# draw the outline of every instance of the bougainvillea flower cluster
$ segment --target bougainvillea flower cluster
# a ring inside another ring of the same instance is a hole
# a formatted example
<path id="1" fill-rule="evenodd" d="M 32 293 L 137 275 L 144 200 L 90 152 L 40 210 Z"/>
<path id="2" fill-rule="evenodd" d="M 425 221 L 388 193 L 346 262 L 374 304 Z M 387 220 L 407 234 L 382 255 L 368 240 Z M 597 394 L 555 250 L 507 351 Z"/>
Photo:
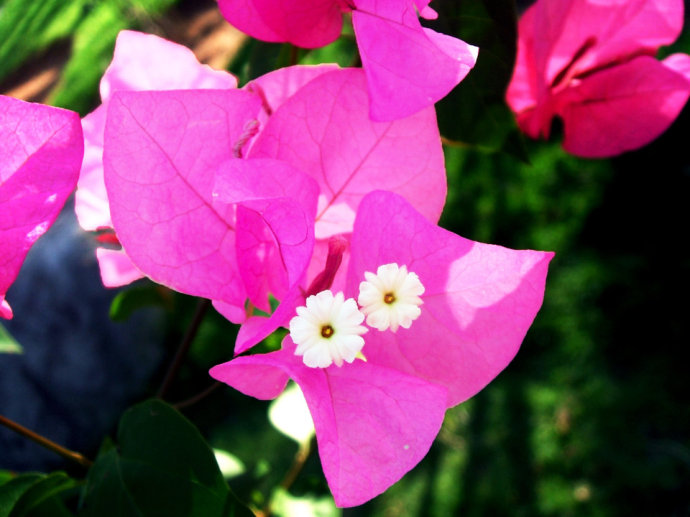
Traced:
<path id="1" fill-rule="evenodd" d="M 268 312 L 268 293 L 282 299 L 290 286 L 297 286 L 302 272 L 290 275 L 291 263 L 271 245 L 273 228 L 266 239 L 265 229 L 237 233 L 235 225 L 246 226 L 251 218 L 244 210 L 237 211 L 236 204 L 259 203 L 258 198 L 289 198 L 300 205 L 310 226 L 317 250 L 307 252 L 308 282 L 322 270 L 328 254 L 328 237 L 351 231 L 359 200 L 369 191 L 378 188 L 396 191 L 410 199 L 421 212 L 434 221 L 440 216 L 446 190 L 442 151 L 434 112 L 431 107 L 403 120 L 380 123 L 368 119 L 365 81 L 361 70 L 341 70 L 331 67 L 297 67 L 269 74 L 242 89 L 115 94 L 111 99 L 106 134 L 105 164 L 112 172 L 105 175 L 111 212 L 119 240 L 137 267 L 154 280 L 186 293 L 210 298 L 232 322 L 245 322 L 247 297 L 254 306 Z M 258 135 L 247 140 L 248 131 L 267 118 Z M 283 176 L 293 180 L 274 192 Z M 259 264 L 252 257 L 260 251 L 263 258 Z M 319 193 L 310 202 L 307 195 L 312 190 Z M 298 220 L 292 228 L 305 228 Z M 206 232 L 195 231 L 202 224 Z M 261 195 L 251 191 L 263 188 Z"/>
<path id="2" fill-rule="evenodd" d="M 310 48 L 323 46 L 337 39 L 341 32 L 344 13 L 351 13 L 363 68 L 366 73 L 371 104 L 370 115 L 375 120 L 390 120 L 405 117 L 433 104 L 449 93 L 472 69 L 477 59 L 478 49 L 460 40 L 421 26 L 418 13 L 427 18 L 435 18 L 436 14 L 425 0 L 315 0 L 296 2 L 284 2 L 280 0 L 219 0 L 220 11 L 237 28 L 258 39 L 274 42 L 288 42 L 298 46 Z"/>
<path id="3" fill-rule="evenodd" d="M 0 95 L 0 207 L 0 313 L 0 317 L 11 318 L 12 312 L 5 296 L 8 289 L 16 277 L 27 253 L 32 245 L 51 226 L 76 184 L 83 155 L 83 138 L 78 115 L 67 110 L 29 103 Z"/>
<path id="4" fill-rule="evenodd" d="M 323 338 L 337 338 L 341 321 L 359 327 L 365 316 L 354 317 L 354 301 L 368 272 L 377 271 L 382 264 L 404 264 L 424 286 L 420 316 L 406 328 L 397 328 L 397 332 L 346 328 L 342 334 L 363 340 L 362 359 L 342 358 L 339 350 L 333 351 L 333 361 L 324 361 L 325 368 L 315 368 L 315 361 L 300 352 L 293 339 L 301 340 L 305 329 L 291 327 L 280 351 L 237 358 L 211 369 L 211 375 L 245 393 L 261 399 L 272 399 L 281 393 L 290 377 L 302 388 L 314 421 L 323 469 L 338 506 L 358 505 L 383 492 L 422 459 L 439 431 L 446 409 L 471 397 L 497 375 L 513 358 L 542 302 L 547 266 L 552 254 L 534 251 L 517 251 L 470 241 L 440 228 L 423 217 L 405 199 L 391 192 L 376 191 L 367 195 L 360 203 L 351 238 L 350 258 L 343 296 L 353 305 L 334 315 L 330 290 L 315 295 L 325 297 L 330 312 L 322 312 Z"/>
<path id="5" fill-rule="evenodd" d="M 119 240 L 137 268 L 156 281 L 183 292 L 212 299 L 216 308 L 232 321 L 242 324 L 235 350 L 243 353 L 280 326 L 289 327 L 297 343 L 289 335 L 278 353 L 242 357 L 213 369 L 211 375 L 255 397 L 272 398 L 281 392 L 290 376 L 302 387 L 315 420 L 320 453 L 329 484 L 339 506 L 358 505 L 385 490 L 423 457 L 439 430 L 445 410 L 478 392 L 512 359 L 540 305 L 550 253 L 518 251 L 468 241 L 436 227 L 446 196 L 445 168 L 434 110 L 426 107 L 409 117 L 380 123 L 370 120 L 366 78 L 361 70 L 324 66 L 286 68 L 256 79 L 242 89 L 170 91 L 118 91 L 110 98 L 105 132 L 103 160 L 111 216 Z M 255 308 L 270 313 L 269 294 L 281 302 L 269 318 L 254 314 Z M 377 289 L 385 305 L 375 301 Z"/>
<path id="6" fill-rule="evenodd" d="M 557 116 L 563 120 L 565 151 L 584 157 L 608 157 L 646 145 L 667 129 L 683 108 L 690 94 L 690 55 L 673 54 L 660 61 L 654 57 L 661 46 L 671 44 L 679 36 L 683 23 L 683 0 L 631 0 L 627 1 L 575 0 L 539 0 L 524 13 L 520 20 L 517 63 L 507 93 L 507 101 L 516 114 L 519 127 L 532 138 L 548 138 L 553 118 Z"/>

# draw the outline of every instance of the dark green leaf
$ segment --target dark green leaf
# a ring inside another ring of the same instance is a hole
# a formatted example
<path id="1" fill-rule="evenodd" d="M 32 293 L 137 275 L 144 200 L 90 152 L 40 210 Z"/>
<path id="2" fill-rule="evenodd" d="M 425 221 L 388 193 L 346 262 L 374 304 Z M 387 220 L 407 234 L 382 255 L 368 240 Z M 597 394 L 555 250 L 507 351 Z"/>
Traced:
<path id="1" fill-rule="evenodd" d="M 27 517 L 74 517 L 74 513 L 68 510 L 65 504 L 61 498 L 56 495 L 45 500 L 32 509 L 27 515 Z"/>
<path id="2" fill-rule="evenodd" d="M 241 515 L 238 503 L 227 487 L 211 450 L 197 429 L 177 411 L 161 401 L 151 400 L 138 405 L 127 411 L 121 420 L 118 435 L 118 448 L 107 450 L 99 456 L 89 474 L 86 490 L 83 498 L 81 516 L 163 516 L 167 517 L 201 515 L 207 517 L 233 515 Z"/>
<path id="3" fill-rule="evenodd" d="M 477 0 L 471 1 L 439 3 L 433 7 L 439 11 L 439 20 L 429 23 L 435 30 L 455 36 L 480 48 L 477 64 L 464 80 L 445 98 L 436 104 L 440 130 L 444 137 L 460 145 L 468 145 L 491 151 L 503 150 L 526 160 L 526 153 L 512 113 L 504 101 L 505 91 L 512 75 L 516 51 L 516 26 L 517 16 L 514 0 Z"/>
<path id="4" fill-rule="evenodd" d="M 158 285 L 152 283 L 148 283 L 141 286 L 130 287 L 122 291 L 114 298 L 110 308 L 110 318 L 115 321 L 124 321 L 128 319 L 134 311 L 147 306 L 165 306 L 171 302 L 165 296 L 166 291 L 162 290 Z"/>

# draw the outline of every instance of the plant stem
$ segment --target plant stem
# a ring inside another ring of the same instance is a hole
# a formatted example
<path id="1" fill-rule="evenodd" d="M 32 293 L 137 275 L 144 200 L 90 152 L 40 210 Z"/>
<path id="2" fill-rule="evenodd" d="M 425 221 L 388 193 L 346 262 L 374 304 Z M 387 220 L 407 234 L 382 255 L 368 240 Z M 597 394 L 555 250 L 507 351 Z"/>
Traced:
<path id="1" fill-rule="evenodd" d="M 6 427 L 48 449 L 70 460 L 74 461 L 86 468 L 93 466 L 93 461 L 78 452 L 72 451 L 40 435 L 9 419 L 0 414 L 0 423 Z"/>
<path id="2" fill-rule="evenodd" d="M 314 440 L 313 438 L 305 444 L 300 444 L 299 448 L 288 471 L 281 482 L 279 486 L 285 490 L 288 491 L 300 473 L 314 448 L 313 444 Z M 271 503 L 270 499 L 268 503 L 262 510 L 255 511 L 255 514 L 259 517 L 268 517 L 272 516 Z"/>
<path id="3" fill-rule="evenodd" d="M 290 45 L 290 49 L 289 64 L 291 66 L 298 64 L 299 58 L 298 54 L 299 50 L 297 46 L 293 45 Z"/>
<path id="4" fill-rule="evenodd" d="M 311 440 L 305 444 L 301 444 L 293 460 L 293 463 L 280 484 L 280 486 L 287 491 L 292 485 L 303 468 L 313 449 L 312 444 L 312 440 Z"/>
<path id="5" fill-rule="evenodd" d="M 167 371 L 164 379 L 157 393 L 157 398 L 163 399 L 180 367 L 195 337 L 203 319 L 207 311 L 211 304 L 211 301 L 207 299 L 201 299 L 198 304 L 192 320 L 178 348 L 174 358 Z"/>
<path id="6" fill-rule="evenodd" d="M 199 393 L 189 398 L 177 403 L 173 404 L 174 407 L 179 410 L 187 407 L 197 403 L 203 399 L 211 394 L 223 385 L 223 383 L 217 381 Z"/>

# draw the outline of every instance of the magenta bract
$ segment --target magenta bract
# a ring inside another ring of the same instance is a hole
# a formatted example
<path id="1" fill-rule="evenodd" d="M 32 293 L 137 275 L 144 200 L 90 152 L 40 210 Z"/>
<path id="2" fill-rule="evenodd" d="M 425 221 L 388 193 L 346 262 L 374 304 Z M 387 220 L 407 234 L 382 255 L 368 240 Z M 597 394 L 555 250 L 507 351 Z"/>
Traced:
<path id="1" fill-rule="evenodd" d="M 83 155 L 83 138 L 78 115 L 70 111 L 37 104 L 28 103 L 0 95 L 0 207 L 0 311 L 0 317 L 11 318 L 12 312 L 5 298 L 7 290 L 16 277 L 27 253 L 33 244 L 51 225 L 57 217 L 67 198 L 75 188 Z"/>
<path id="2" fill-rule="evenodd" d="M 462 41 L 422 27 L 418 18 L 417 9 L 426 17 L 433 18 L 435 14 L 424 1 L 398 0 L 326 0 L 309 0 L 291 4 L 276 0 L 219 0 L 220 10 L 232 25 L 258 39 L 276 42 L 287 42 L 306 48 L 320 47 L 337 39 L 341 32 L 343 12 L 351 12 L 363 67 L 366 72 L 370 99 L 370 116 L 377 121 L 393 120 L 408 116 L 440 100 L 465 77 L 476 62 L 478 49 Z"/>
<path id="3" fill-rule="evenodd" d="M 103 137 L 109 100 L 114 92 L 121 91 L 227 88 L 236 88 L 237 80 L 229 73 L 215 70 L 199 63 L 192 52 L 187 48 L 154 35 L 125 30 L 120 32 L 117 39 L 113 58 L 100 83 L 102 104 L 82 120 L 85 142 L 85 154 L 75 199 L 75 210 L 79 223 L 84 230 L 93 231 L 112 228 L 108 200 L 103 179 Z M 119 250 L 100 248 L 97 254 L 103 282 L 108 288 L 127 284 L 143 276 L 129 261 L 125 253 Z"/>
<path id="4" fill-rule="evenodd" d="M 547 267 L 553 254 L 535 251 L 517 251 L 470 241 L 435 226 L 397 194 L 379 191 L 367 195 L 359 205 L 353 232 L 345 296 L 355 296 L 365 271 L 374 271 L 380 265 L 396 261 L 417 273 L 425 288 L 421 317 L 408 329 L 400 329 L 395 333 L 372 330 L 365 334 L 364 361 L 321 369 L 308 367 L 294 353 L 295 344 L 286 336 L 281 350 L 269 354 L 240 357 L 211 369 L 211 376 L 247 394 L 262 399 L 274 398 L 282 391 L 289 377 L 300 385 L 314 420 L 322 466 L 338 507 L 359 505 L 383 492 L 423 458 L 438 432 L 446 409 L 469 398 L 491 381 L 513 358 L 542 303 Z"/>
<path id="5" fill-rule="evenodd" d="M 553 117 L 562 118 L 565 133 L 563 145 L 568 152 L 585 157 L 604 157 L 616 155 L 645 145 L 665 131 L 677 116 L 690 95 L 690 55 L 676 54 L 660 62 L 653 57 L 660 46 L 672 43 L 679 35 L 683 21 L 683 2 L 679 0 L 631 0 L 626 2 L 582 0 L 540 0 L 525 12 L 519 23 L 518 53 L 515 71 L 507 92 L 507 101 L 516 114 L 519 127 L 533 138 L 548 138 Z"/>
<path id="6" fill-rule="evenodd" d="M 246 122 L 257 118 L 261 105 L 260 99 L 251 93 L 239 90 L 190 90 L 186 91 L 136 92 L 116 92 L 110 100 L 105 135 L 104 160 L 105 180 L 113 223 L 119 239 L 134 264 L 155 281 L 192 295 L 228 302 L 237 307 L 243 307 L 246 293 L 238 272 L 235 244 L 235 217 L 232 205 L 220 206 L 214 203 L 213 193 L 216 170 L 221 163 L 233 158 L 232 148 L 244 132 Z"/>

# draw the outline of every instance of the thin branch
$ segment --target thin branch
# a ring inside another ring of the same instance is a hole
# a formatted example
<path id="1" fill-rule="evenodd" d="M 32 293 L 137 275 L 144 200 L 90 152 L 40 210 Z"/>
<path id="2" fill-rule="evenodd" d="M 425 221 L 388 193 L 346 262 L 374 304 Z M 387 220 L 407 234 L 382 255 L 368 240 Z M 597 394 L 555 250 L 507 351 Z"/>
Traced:
<path id="1" fill-rule="evenodd" d="M 179 410 L 190 406 L 197 403 L 205 398 L 214 392 L 224 384 L 218 381 L 217 381 L 199 393 L 189 398 L 175 404 L 172 406 Z"/>
<path id="2" fill-rule="evenodd" d="M 284 490 L 288 491 L 299 475 L 312 452 L 314 448 L 313 444 L 314 440 L 313 437 L 308 442 L 300 445 L 298 450 L 288 471 L 279 485 Z M 271 503 L 270 499 L 266 506 L 262 509 L 254 512 L 259 517 L 268 517 L 272 516 Z"/>
<path id="3" fill-rule="evenodd" d="M 443 144 L 450 147 L 463 148 L 471 148 L 472 146 L 464 142 L 454 140 L 447 138 L 442 135 L 441 138 L 442 144 Z"/>
<path id="4" fill-rule="evenodd" d="M 292 485 L 302 470 L 313 449 L 312 444 L 312 439 L 305 444 L 301 444 L 293 460 L 293 463 L 280 484 L 280 486 L 287 491 Z"/>
<path id="5" fill-rule="evenodd" d="M 43 436 L 38 434 L 11 420 L 0 414 L 0 423 L 6 427 L 48 449 L 68 459 L 78 463 L 87 469 L 93 465 L 93 461 L 78 452 L 72 451 L 54 442 Z"/>
<path id="6" fill-rule="evenodd" d="M 180 367 L 195 337 L 203 319 L 207 311 L 211 304 L 211 301 L 207 299 L 201 299 L 198 304 L 192 320 L 182 341 L 179 346 L 174 358 L 167 371 L 164 379 L 156 395 L 158 398 L 163 399 Z"/>
<path id="7" fill-rule="evenodd" d="M 291 66 L 298 64 L 299 60 L 299 56 L 298 54 L 299 50 L 297 46 L 293 45 L 290 45 L 290 49 L 289 64 Z"/>

